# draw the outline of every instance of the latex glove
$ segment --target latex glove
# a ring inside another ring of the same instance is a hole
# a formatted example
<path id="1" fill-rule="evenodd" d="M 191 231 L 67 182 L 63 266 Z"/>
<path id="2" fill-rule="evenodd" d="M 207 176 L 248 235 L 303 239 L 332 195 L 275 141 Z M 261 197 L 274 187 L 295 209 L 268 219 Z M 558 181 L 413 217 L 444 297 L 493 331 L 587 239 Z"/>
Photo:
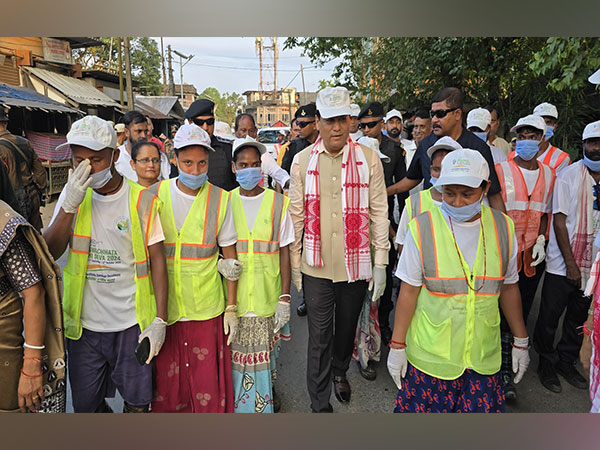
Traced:
<path id="1" fill-rule="evenodd" d="M 237 309 L 237 305 L 228 305 L 226 308 L 224 313 L 223 324 L 224 333 L 228 336 L 227 345 L 230 345 L 236 333 L 238 324 Z"/>
<path id="2" fill-rule="evenodd" d="M 220 274 L 225 278 L 230 281 L 237 281 L 241 275 L 243 263 L 236 259 L 230 258 L 226 258 L 222 259 L 218 259 L 217 268 Z"/>
<path id="3" fill-rule="evenodd" d="M 401 378 L 405 377 L 407 371 L 408 363 L 405 348 L 399 349 L 390 348 L 387 361 L 387 365 L 388 371 L 393 380 L 399 389 L 402 389 Z"/>
<path id="4" fill-rule="evenodd" d="M 533 247 L 532 253 L 532 257 L 535 260 L 531 262 L 530 266 L 534 267 L 541 263 L 545 258 L 545 235 L 539 235 L 536 240 L 536 242 Z"/>
<path id="5" fill-rule="evenodd" d="M 292 268 L 291 272 L 291 276 L 292 282 L 296 288 L 299 293 L 302 289 L 302 273 L 300 269 L 301 268 Z"/>
<path id="6" fill-rule="evenodd" d="M 512 350 L 512 367 L 514 374 L 515 372 L 514 383 L 517 384 L 522 379 L 524 374 L 527 369 L 530 362 L 529 349 L 529 337 L 519 338 L 515 337 Z M 516 348 L 521 347 L 523 348 Z"/>
<path id="7" fill-rule="evenodd" d="M 90 161 L 86 159 L 79 163 L 79 164 L 75 170 L 69 168 L 68 181 L 65 187 L 65 196 L 62 204 L 62 208 L 66 213 L 73 214 L 76 212 L 79 206 L 83 201 L 85 197 L 87 188 L 91 185 L 92 179 L 90 176 L 91 168 Z"/>
<path id="8" fill-rule="evenodd" d="M 368 287 L 369 291 L 373 290 L 372 301 L 374 302 L 378 300 L 382 296 L 384 291 L 385 291 L 387 274 L 386 273 L 386 267 L 382 265 L 374 265 L 372 277 Z"/>
<path id="9" fill-rule="evenodd" d="M 148 337 L 150 342 L 150 350 L 148 359 L 146 360 L 146 364 L 150 363 L 154 356 L 158 355 L 161 349 L 165 339 L 166 330 L 167 322 L 162 319 L 156 316 L 152 323 L 139 335 L 138 339 L 138 343 L 142 341 L 144 338 Z"/>
<path id="10" fill-rule="evenodd" d="M 290 303 L 287 301 L 283 301 L 279 300 L 275 313 L 275 317 L 276 325 L 275 323 L 274 333 L 277 333 L 285 324 L 289 322 L 290 318 Z"/>

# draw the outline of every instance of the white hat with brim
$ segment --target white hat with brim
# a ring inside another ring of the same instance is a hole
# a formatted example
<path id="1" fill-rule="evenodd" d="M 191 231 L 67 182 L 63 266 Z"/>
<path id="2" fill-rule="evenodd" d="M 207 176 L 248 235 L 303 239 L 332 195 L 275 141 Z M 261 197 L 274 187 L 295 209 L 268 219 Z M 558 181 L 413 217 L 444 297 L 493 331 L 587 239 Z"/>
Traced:
<path id="1" fill-rule="evenodd" d="M 113 149 L 117 147 L 117 136 L 113 126 L 107 121 L 96 116 L 89 115 L 73 123 L 70 130 L 67 134 L 67 142 L 63 143 L 56 147 L 57 150 L 73 145 L 81 146 L 95 151 L 99 151 L 108 148 Z"/>
<path id="2" fill-rule="evenodd" d="M 435 185 L 435 186 L 454 185 L 460 185 L 475 188 L 480 186 L 482 182 L 488 180 L 490 172 L 488 163 L 482 155 L 478 151 L 470 149 L 457 149 L 443 159 L 442 163 L 440 176 Z"/>
<path id="3" fill-rule="evenodd" d="M 232 145 L 232 156 L 235 155 L 236 151 L 244 147 L 253 147 L 257 149 L 262 156 L 267 150 L 265 145 L 257 141 L 251 137 L 247 136 L 248 137 L 235 139 Z"/>
<path id="4" fill-rule="evenodd" d="M 400 119 L 401 122 L 403 119 L 402 115 L 399 110 L 393 109 L 386 114 L 384 121 L 386 124 L 390 119 L 395 117 Z"/>
<path id="5" fill-rule="evenodd" d="M 182 149 L 186 147 L 196 145 L 201 146 L 211 151 L 215 151 L 211 146 L 211 139 L 207 132 L 199 126 L 193 123 L 189 124 L 189 123 L 181 126 L 177 131 L 173 141 L 174 148 L 178 150 Z"/>
<path id="6" fill-rule="evenodd" d="M 377 153 L 379 157 L 383 162 L 387 163 L 391 162 L 391 158 L 380 151 L 379 146 L 379 142 L 376 138 L 372 138 L 367 136 L 362 136 L 364 137 L 359 138 L 357 142 L 358 143 L 365 146 L 370 148 Z"/>
<path id="7" fill-rule="evenodd" d="M 600 138 L 600 121 L 594 121 L 596 122 L 589 123 L 584 129 L 582 137 L 582 140 L 586 141 L 584 140 L 595 138 Z"/>
<path id="8" fill-rule="evenodd" d="M 487 109 L 483 108 L 475 108 L 467 114 L 466 124 L 468 129 L 472 127 L 478 127 L 481 131 L 485 131 L 491 122 L 491 114 Z"/>
<path id="9" fill-rule="evenodd" d="M 535 114 L 531 114 L 526 116 L 519 119 L 516 125 L 511 128 L 510 131 L 515 133 L 521 128 L 527 126 L 532 127 L 541 131 L 544 133 L 546 132 L 546 124 L 542 116 Z"/>
<path id="10" fill-rule="evenodd" d="M 600 84 L 600 69 L 599 69 L 588 78 L 588 81 L 591 83 L 596 84 Z"/>
<path id="11" fill-rule="evenodd" d="M 328 87 L 323 89 L 317 94 L 316 107 L 321 117 L 326 119 L 329 118 L 341 116 L 349 116 L 351 113 L 349 92 L 345 87 Z"/>
<path id="12" fill-rule="evenodd" d="M 533 115 L 534 114 L 544 117 L 543 116 L 553 117 L 554 119 L 558 119 L 558 112 L 556 106 L 547 102 L 545 102 L 536 106 L 533 111 Z"/>
<path id="13" fill-rule="evenodd" d="M 361 110 L 360 106 L 358 104 L 352 103 L 350 106 L 350 116 L 353 117 L 358 117 L 359 114 Z"/>
<path id="14" fill-rule="evenodd" d="M 427 151 L 427 156 L 431 159 L 434 153 L 439 150 L 446 150 L 450 152 L 462 148 L 460 144 L 450 137 L 448 136 L 444 136 L 437 140 L 435 144 L 430 147 Z"/>

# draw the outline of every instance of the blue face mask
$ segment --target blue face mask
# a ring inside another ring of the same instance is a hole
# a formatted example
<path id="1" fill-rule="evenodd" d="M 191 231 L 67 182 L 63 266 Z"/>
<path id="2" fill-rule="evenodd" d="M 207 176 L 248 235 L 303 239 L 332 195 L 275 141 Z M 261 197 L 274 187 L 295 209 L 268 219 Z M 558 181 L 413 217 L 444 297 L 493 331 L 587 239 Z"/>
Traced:
<path id="1" fill-rule="evenodd" d="M 441 193 L 443 188 L 442 186 L 436 186 L 436 183 L 438 179 L 437 177 L 431 176 L 430 181 L 430 182 L 435 189 L 439 192 Z"/>
<path id="2" fill-rule="evenodd" d="M 193 175 L 186 173 L 179 169 L 179 174 L 178 178 L 184 185 L 190 189 L 194 190 L 198 189 L 203 186 L 203 184 L 207 181 L 208 177 L 207 172 L 202 173 L 198 175 Z"/>
<path id="3" fill-rule="evenodd" d="M 523 160 L 528 161 L 535 157 L 535 156 L 539 150 L 539 141 L 535 140 L 516 140 L 516 148 L 515 150 L 517 155 Z"/>
<path id="4" fill-rule="evenodd" d="M 584 154 L 583 161 L 585 166 L 589 169 L 594 172 L 600 172 L 600 161 L 595 161 L 590 159 L 586 156 Z"/>
<path id="5" fill-rule="evenodd" d="M 487 142 L 487 133 L 485 132 L 473 132 L 473 134 L 483 141 L 486 142 Z"/>
<path id="6" fill-rule="evenodd" d="M 473 217 L 481 211 L 481 198 L 477 202 L 467 205 L 460 207 L 455 207 L 443 201 L 440 207 L 442 211 L 446 213 L 453 221 L 459 222 L 463 222 L 467 221 Z"/>
<path id="7" fill-rule="evenodd" d="M 546 129 L 545 136 L 544 134 L 544 139 L 547 141 L 551 140 L 550 139 L 554 134 L 554 128 L 551 126 L 547 126 Z"/>
<path id="8" fill-rule="evenodd" d="M 255 168 L 248 168 L 236 171 L 236 181 L 240 184 L 241 188 L 247 191 L 254 189 L 263 178 L 262 170 L 259 166 Z"/>

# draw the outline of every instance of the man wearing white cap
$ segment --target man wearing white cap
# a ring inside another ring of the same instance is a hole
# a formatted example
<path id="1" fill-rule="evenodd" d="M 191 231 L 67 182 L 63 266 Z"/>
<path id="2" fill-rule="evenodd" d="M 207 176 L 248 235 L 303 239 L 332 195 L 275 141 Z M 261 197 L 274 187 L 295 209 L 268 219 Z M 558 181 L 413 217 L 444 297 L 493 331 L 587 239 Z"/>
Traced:
<path id="1" fill-rule="evenodd" d="M 359 128 L 359 121 L 358 116 L 361 110 L 360 106 L 354 103 L 350 104 L 350 136 L 354 141 L 358 141 L 359 138 L 363 136 L 363 132 Z"/>
<path id="2" fill-rule="evenodd" d="M 236 259 L 236 233 L 227 191 L 208 182 L 209 153 L 213 151 L 209 134 L 198 125 L 191 123 L 180 127 L 174 138 L 174 148 L 179 174 L 177 178 L 163 181 L 151 187 L 164 204 L 160 212 L 165 234 L 165 249 L 169 282 L 169 296 L 168 325 L 163 349 L 156 361 L 156 383 L 152 406 L 154 412 L 233 412 L 233 401 L 230 344 L 236 331 L 237 323 L 236 288 L 242 265 Z M 219 271 L 226 279 L 226 294 Z M 225 259 L 219 259 L 220 248 Z"/>
<path id="3" fill-rule="evenodd" d="M 125 401 L 124 412 L 147 412 L 152 396 L 152 360 L 159 352 L 164 341 L 167 315 L 167 277 L 163 243 L 164 237 L 159 215 L 160 202 L 150 191 L 126 179 L 116 171 L 114 164 L 119 156 L 114 127 L 96 116 L 87 116 L 73 123 L 65 144 L 71 147 L 75 169 L 69 173 L 69 179 L 58 200 L 53 217 L 44 237 L 53 256 L 58 259 L 69 245 L 69 259 L 64 271 L 64 290 L 63 303 L 64 325 L 69 361 L 69 375 L 75 412 L 111 412 L 104 399 L 113 396 L 116 387 Z M 145 363 L 140 367 L 134 352 L 138 343 L 147 337 L 149 341 Z"/>
<path id="4" fill-rule="evenodd" d="M 576 370 L 575 365 L 582 342 L 582 337 L 578 329 L 584 321 L 591 301 L 583 292 L 589 277 L 593 261 L 593 242 L 600 225 L 600 120 L 587 125 L 583 132 L 583 159 L 567 167 L 558 175 L 553 195 L 553 221 L 546 256 L 546 272 L 542 290 L 540 309 L 534 335 L 534 346 L 540 357 L 538 374 L 543 386 L 554 392 L 561 392 L 561 387 L 557 373 L 576 388 L 587 389 L 587 380 Z M 562 336 L 556 347 L 554 345 L 559 319 L 565 313 L 562 329 Z"/>
<path id="5" fill-rule="evenodd" d="M 545 245 L 552 205 L 552 196 L 556 177 L 554 170 L 536 158 L 540 150 L 539 146 L 543 138 L 546 127 L 544 120 L 540 116 L 530 115 L 519 119 L 511 131 L 517 134 L 516 155 L 513 159 L 495 165 L 502 189 L 502 195 L 509 217 L 514 221 L 518 245 L 519 288 L 523 307 L 523 318 L 526 323 L 541 277 L 544 272 Z M 516 400 L 516 389 L 512 381 L 510 344 L 512 337 L 507 323 L 502 316 L 501 328 L 502 356 L 502 376 L 506 401 Z"/>
<path id="6" fill-rule="evenodd" d="M 520 381 L 529 363 L 527 332 L 522 318 L 516 259 L 516 242 L 512 220 L 502 213 L 481 204 L 489 189 L 489 164 L 479 152 L 468 149 L 456 149 L 443 159 L 441 174 L 435 186 L 442 186 L 442 205 L 419 215 L 411 221 L 396 275 L 403 281 L 397 303 L 393 336 L 388 361 L 388 369 L 398 388 L 395 412 L 504 412 L 504 397 L 500 378 L 501 352 L 499 337 L 499 305 L 505 315 L 515 336 L 513 347 L 513 369 L 516 374 L 516 382 Z"/>
<path id="7" fill-rule="evenodd" d="M 117 136 L 117 144 L 119 147 L 124 144 L 125 141 L 127 137 L 125 131 L 125 124 L 123 123 L 118 123 L 114 126 Z"/>
<path id="8" fill-rule="evenodd" d="M 316 142 L 296 155 L 292 164 L 290 190 L 290 210 L 295 230 L 295 242 L 290 246 L 292 273 L 292 280 L 298 290 L 304 287 L 308 316 L 309 338 L 307 364 L 307 380 L 312 412 L 333 412 L 330 402 L 332 374 L 336 398 L 342 402 L 350 401 L 351 391 L 346 375 L 351 357 L 358 318 L 370 280 L 373 287 L 373 299 L 377 300 L 384 291 L 389 248 L 389 221 L 383 169 L 377 153 L 356 143 L 349 137 L 350 117 L 350 101 L 348 91 L 342 87 L 327 87 L 317 94 L 317 125 L 320 135 Z M 374 249 L 374 266 L 372 265 L 371 245 Z"/>
<path id="9" fill-rule="evenodd" d="M 543 141 L 540 146 L 541 152 L 538 158 L 541 162 L 549 166 L 559 173 L 572 162 L 571 161 L 569 155 L 558 148 L 556 146 L 550 145 L 549 141 L 556 131 L 558 120 L 558 112 L 556 107 L 549 103 L 545 102 L 536 106 L 533 111 L 533 114 L 540 116 L 543 118 L 546 124 L 546 128 Z"/>
<path id="10" fill-rule="evenodd" d="M 288 245 L 294 241 L 294 229 L 289 210 L 289 198 L 269 189 L 265 190 L 257 184 L 262 180 L 261 158 L 266 152 L 265 146 L 249 137 L 236 139 L 233 143 L 233 168 L 239 187 L 230 192 L 230 201 L 237 234 L 237 256 L 243 264 L 237 290 L 237 300 L 239 324 L 231 346 L 233 371 L 234 405 L 235 412 L 277 412 L 281 403 L 275 394 L 273 382 L 276 377 L 276 363 L 279 352 L 280 340 L 289 340 L 290 292 L 291 271 Z"/>
<path id="11" fill-rule="evenodd" d="M 407 168 L 409 167 L 417 147 L 416 143 L 408 139 L 402 138 L 403 124 L 403 118 L 401 113 L 397 109 L 393 109 L 388 112 L 384 118 L 384 121 L 388 137 L 395 142 L 400 143 L 405 153 L 405 163 Z"/>
<path id="12" fill-rule="evenodd" d="M 490 131 L 491 115 L 487 109 L 481 108 L 475 108 L 468 113 L 466 123 L 467 129 L 474 134 L 484 142 L 488 142 L 488 135 Z M 500 149 L 490 144 L 490 148 L 495 165 L 507 160 L 507 155 Z"/>

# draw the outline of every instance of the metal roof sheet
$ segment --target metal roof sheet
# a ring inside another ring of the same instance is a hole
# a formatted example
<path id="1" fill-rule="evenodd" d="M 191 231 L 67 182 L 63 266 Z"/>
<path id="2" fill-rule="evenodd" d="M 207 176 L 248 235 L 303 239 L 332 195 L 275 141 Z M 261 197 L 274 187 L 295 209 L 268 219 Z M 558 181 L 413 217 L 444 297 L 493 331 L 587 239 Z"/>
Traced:
<path id="1" fill-rule="evenodd" d="M 178 100 L 178 96 L 137 96 L 135 97 L 147 105 L 163 114 L 179 119 L 183 119 L 185 112 Z"/>
<path id="2" fill-rule="evenodd" d="M 13 107 L 21 107 L 35 109 L 40 109 L 46 111 L 57 111 L 65 113 L 82 114 L 82 112 L 74 108 L 64 105 L 49 98 L 39 93 L 32 89 L 4 84 L 0 84 L 0 103 Z"/>

